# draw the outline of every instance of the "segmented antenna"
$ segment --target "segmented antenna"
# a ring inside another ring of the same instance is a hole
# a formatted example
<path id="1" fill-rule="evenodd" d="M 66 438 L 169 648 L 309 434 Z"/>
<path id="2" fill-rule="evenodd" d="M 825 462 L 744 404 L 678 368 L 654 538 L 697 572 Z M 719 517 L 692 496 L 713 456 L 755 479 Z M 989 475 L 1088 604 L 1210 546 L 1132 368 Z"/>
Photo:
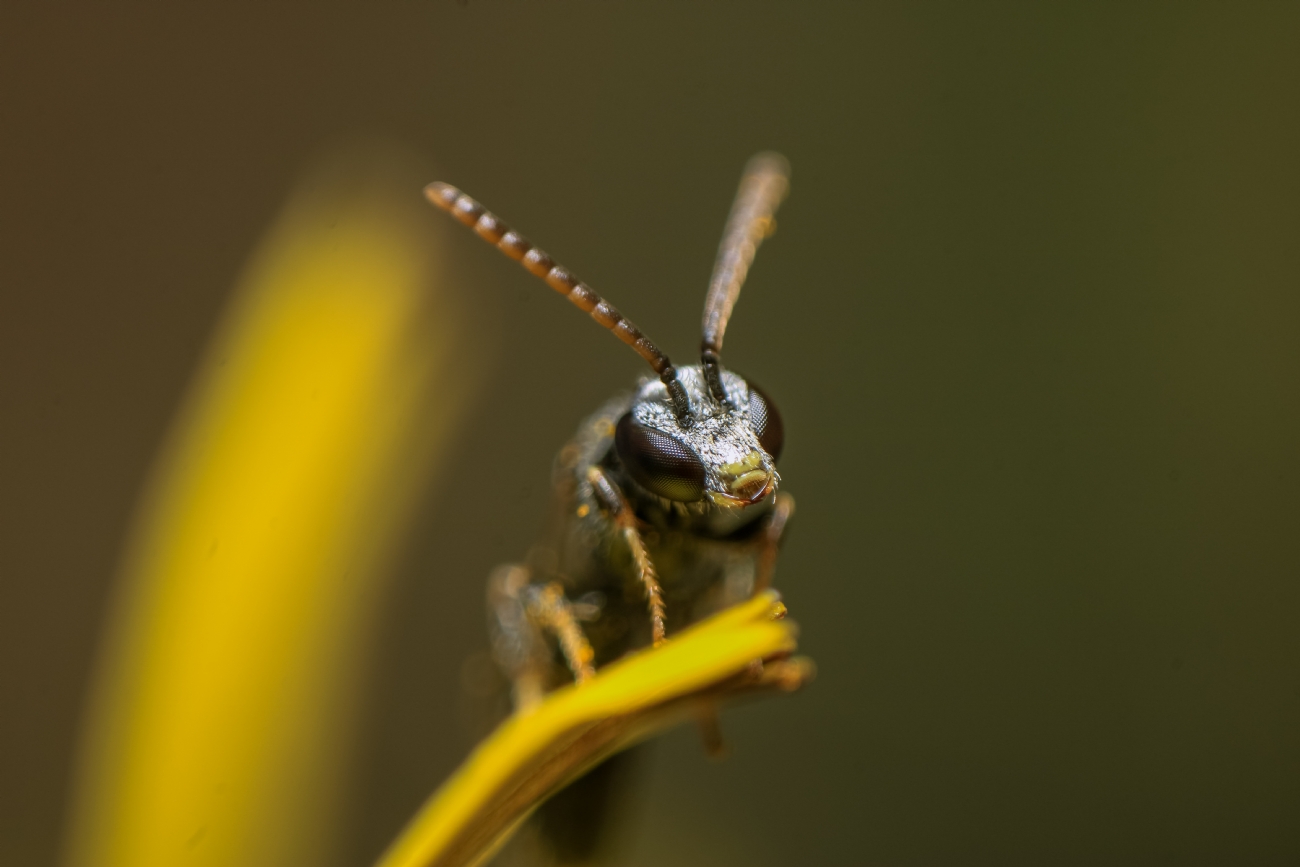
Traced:
<path id="1" fill-rule="evenodd" d="M 668 391 L 676 417 L 684 424 L 689 424 L 691 418 L 688 398 L 667 355 L 610 304 L 569 271 L 556 263 L 550 256 L 509 227 L 475 200 L 448 184 L 436 181 L 425 188 L 425 195 L 435 205 L 451 214 L 532 274 L 542 279 L 550 286 L 635 350 L 657 373 Z"/>
<path id="2" fill-rule="evenodd" d="M 720 244 L 705 304 L 701 353 L 702 368 L 710 392 L 717 401 L 724 402 L 727 396 L 720 377 L 720 352 L 729 319 L 758 247 L 775 229 L 774 213 L 788 190 L 790 168 L 787 160 L 778 153 L 764 152 L 753 157 L 746 165 Z"/>

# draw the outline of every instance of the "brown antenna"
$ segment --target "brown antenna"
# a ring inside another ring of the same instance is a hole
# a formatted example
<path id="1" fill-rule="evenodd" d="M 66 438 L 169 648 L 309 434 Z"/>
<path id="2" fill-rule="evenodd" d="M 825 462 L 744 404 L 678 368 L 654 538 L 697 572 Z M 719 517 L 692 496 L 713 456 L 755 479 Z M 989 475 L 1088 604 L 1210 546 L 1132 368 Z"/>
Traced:
<path id="1" fill-rule="evenodd" d="M 778 153 L 766 152 L 755 155 L 746 165 L 720 244 L 705 304 L 701 360 L 705 379 L 714 398 L 722 403 L 727 398 L 720 376 L 720 352 L 730 316 L 758 247 L 764 238 L 775 232 L 775 212 L 788 190 L 790 169 L 788 161 Z"/>
<path id="2" fill-rule="evenodd" d="M 691 418 L 688 398 L 667 355 L 610 304 L 569 271 L 556 263 L 550 256 L 509 227 L 475 200 L 448 184 L 436 181 L 425 188 L 425 195 L 435 205 L 451 214 L 509 257 L 520 262 L 527 271 L 543 280 L 637 352 L 657 373 L 668 391 L 676 417 L 684 424 L 689 424 Z"/>

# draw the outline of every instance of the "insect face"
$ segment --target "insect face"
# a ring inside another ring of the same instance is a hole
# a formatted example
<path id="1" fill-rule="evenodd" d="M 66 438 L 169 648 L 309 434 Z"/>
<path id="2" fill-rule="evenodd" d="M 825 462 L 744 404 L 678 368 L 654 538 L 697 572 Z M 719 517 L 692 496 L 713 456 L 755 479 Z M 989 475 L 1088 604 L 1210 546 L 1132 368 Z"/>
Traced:
<path id="1" fill-rule="evenodd" d="M 726 399 L 714 398 L 701 366 L 691 364 L 676 371 L 690 402 L 691 413 L 686 424 L 676 413 L 664 383 L 649 379 L 640 386 L 630 410 L 618 421 L 615 439 L 616 454 L 629 475 L 652 495 L 679 502 L 707 501 L 714 505 L 734 510 L 771 501 L 779 480 L 775 467 L 776 455 L 780 450 L 782 429 L 780 419 L 770 399 L 734 372 L 719 371 Z"/>

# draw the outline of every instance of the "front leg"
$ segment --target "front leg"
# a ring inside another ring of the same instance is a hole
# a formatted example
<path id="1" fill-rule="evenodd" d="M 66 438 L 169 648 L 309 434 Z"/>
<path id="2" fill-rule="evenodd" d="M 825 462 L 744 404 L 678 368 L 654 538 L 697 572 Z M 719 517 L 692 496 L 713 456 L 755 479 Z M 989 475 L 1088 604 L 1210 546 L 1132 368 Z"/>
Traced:
<path id="1" fill-rule="evenodd" d="M 753 593 L 760 593 L 771 585 L 775 570 L 777 554 L 789 520 L 795 509 L 795 501 L 791 494 L 782 492 L 777 494 L 773 510 L 767 518 L 759 536 L 757 564 L 753 589 Z"/>
<path id="2" fill-rule="evenodd" d="M 511 565 L 496 570 L 489 582 L 489 607 L 492 613 L 493 656 L 512 682 L 516 709 L 523 709 L 537 704 L 545 691 L 552 658 L 543 638 L 543 632 L 552 632 L 576 683 L 582 683 L 594 676 L 594 651 L 578 623 L 572 606 L 557 583 L 532 584 L 530 571 L 525 566 Z"/>
<path id="3" fill-rule="evenodd" d="M 647 552 L 637 524 L 635 514 L 620 488 L 600 467 L 592 466 L 587 469 L 587 480 L 591 484 L 595 498 L 621 532 L 629 547 L 638 579 L 645 589 L 651 620 L 653 645 L 658 646 L 666 640 L 665 611 L 662 589 L 658 581 L 653 564 Z"/>
<path id="4" fill-rule="evenodd" d="M 487 596 L 492 653 L 495 662 L 511 682 L 513 705 L 517 710 L 533 706 L 542 700 L 551 664 L 551 657 L 538 624 L 529 616 L 526 595 L 532 577 L 529 569 L 521 565 L 512 564 L 498 567 L 489 578 Z"/>

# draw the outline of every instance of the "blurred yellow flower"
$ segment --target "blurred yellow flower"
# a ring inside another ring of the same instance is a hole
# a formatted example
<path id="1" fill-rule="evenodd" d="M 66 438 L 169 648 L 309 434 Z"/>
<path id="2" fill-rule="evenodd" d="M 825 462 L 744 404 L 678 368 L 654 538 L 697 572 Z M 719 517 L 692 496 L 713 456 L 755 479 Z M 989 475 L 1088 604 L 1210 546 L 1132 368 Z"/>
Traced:
<path id="1" fill-rule="evenodd" d="M 125 564 L 86 734 L 68 849 L 70 867 L 171 867 L 175 865 L 288 865 L 320 862 L 338 787 L 339 762 L 353 704 L 349 698 L 390 542 L 462 402 L 464 374 L 450 375 L 460 329 L 446 298 L 431 291 L 430 225 L 419 208 L 418 188 L 367 179 L 342 164 L 315 176 L 296 196 L 264 242 L 213 342 L 153 477 Z"/>

